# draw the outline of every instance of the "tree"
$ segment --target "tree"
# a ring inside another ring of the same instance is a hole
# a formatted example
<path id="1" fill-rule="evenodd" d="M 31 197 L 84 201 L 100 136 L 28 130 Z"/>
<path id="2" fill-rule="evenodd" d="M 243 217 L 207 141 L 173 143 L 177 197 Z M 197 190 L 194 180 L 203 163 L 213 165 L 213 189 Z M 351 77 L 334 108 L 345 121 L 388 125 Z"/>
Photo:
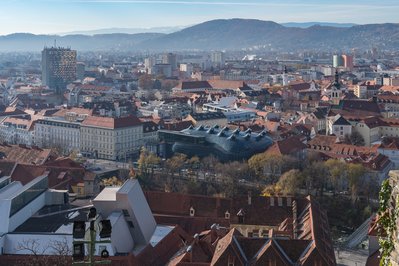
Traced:
<path id="1" fill-rule="evenodd" d="M 347 170 L 348 176 L 349 186 L 351 194 L 352 201 L 355 202 L 357 201 L 359 194 L 362 188 L 361 187 L 364 181 L 366 171 L 365 170 L 364 166 L 360 164 L 349 164 L 348 167 L 348 172 Z"/>
<path id="2" fill-rule="evenodd" d="M 326 166 L 328 172 L 328 176 L 332 186 L 334 194 L 335 196 L 335 192 L 342 189 L 342 183 L 345 179 L 347 168 L 347 167 L 346 163 L 336 159 L 330 159 L 326 161 L 324 165 Z"/>
<path id="3" fill-rule="evenodd" d="M 276 182 L 278 177 L 284 172 L 299 167 L 298 162 L 293 157 L 282 155 L 271 154 L 266 152 L 267 153 L 263 153 L 257 154 L 251 157 L 248 161 L 249 168 L 253 171 L 258 179 L 264 179 L 267 183 L 271 184 Z"/>
<path id="4" fill-rule="evenodd" d="M 224 194 L 228 197 L 232 198 L 238 194 L 238 184 L 239 180 L 244 179 L 248 179 L 249 171 L 249 167 L 246 162 L 242 162 L 234 161 L 235 162 L 230 162 L 222 164 L 220 162 L 216 168 L 222 179 L 223 184 L 222 189 Z"/>
<path id="5" fill-rule="evenodd" d="M 139 174 L 144 177 L 146 178 L 151 177 L 153 177 L 154 172 L 154 168 L 158 166 L 161 161 L 161 160 L 158 156 L 153 153 L 148 151 L 145 147 L 142 147 L 138 161 L 138 166 Z"/>
<path id="6" fill-rule="evenodd" d="M 277 186 L 281 189 L 280 191 L 285 194 L 288 195 L 293 195 L 297 194 L 298 191 L 302 184 L 302 173 L 297 169 L 293 169 L 286 172 L 280 177 L 278 183 L 277 181 Z"/>
<path id="7" fill-rule="evenodd" d="M 202 172 L 204 181 L 208 177 L 210 173 L 215 173 L 215 169 L 216 167 L 219 163 L 218 159 L 212 155 L 202 158 L 201 162 L 200 163 L 200 171 L 198 172 Z M 208 176 L 207 174 L 208 172 Z"/>
<path id="8" fill-rule="evenodd" d="M 60 240 L 52 240 L 43 246 L 38 239 L 25 239 L 17 245 L 16 250 L 26 253 L 30 254 L 27 258 L 19 261 L 17 265 L 36 266 L 40 266 L 55 265 L 64 266 L 71 265 L 71 260 L 72 250 L 67 239 L 65 237 Z"/>
<path id="9" fill-rule="evenodd" d="M 355 131 L 354 131 L 349 135 L 345 135 L 345 139 L 344 140 L 345 143 L 354 145 L 359 146 L 363 146 L 365 145 L 365 141 L 363 137 L 359 132 Z"/>
<path id="10" fill-rule="evenodd" d="M 115 176 L 114 176 L 110 178 L 106 178 L 101 181 L 101 185 L 104 187 L 116 186 L 120 186 L 124 183 L 122 181 Z"/>
<path id="11" fill-rule="evenodd" d="M 144 90 L 151 90 L 153 88 L 154 82 L 151 75 L 145 74 L 144 74 L 140 76 L 138 82 L 139 88 L 143 89 Z"/>
<path id="12" fill-rule="evenodd" d="M 311 163 L 310 163 L 308 167 L 307 167 L 302 171 L 306 189 L 308 194 L 313 190 L 315 190 L 322 198 L 325 187 L 326 183 L 326 178 L 324 178 L 328 175 L 328 171 L 324 163 L 324 162 L 319 161 L 315 161 Z"/>
<path id="13" fill-rule="evenodd" d="M 141 185 L 145 188 L 151 188 L 154 182 L 154 176 L 155 168 L 159 166 L 161 160 L 158 156 L 153 153 L 148 151 L 145 147 L 142 147 L 138 161 L 138 174 L 134 175 L 141 181 Z"/>

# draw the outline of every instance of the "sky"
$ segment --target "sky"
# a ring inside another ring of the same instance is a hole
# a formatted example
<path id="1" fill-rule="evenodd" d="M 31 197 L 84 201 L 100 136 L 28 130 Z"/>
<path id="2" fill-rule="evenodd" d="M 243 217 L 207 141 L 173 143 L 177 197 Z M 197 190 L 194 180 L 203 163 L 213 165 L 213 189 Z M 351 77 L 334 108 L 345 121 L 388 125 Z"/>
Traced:
<path id="1" fill-rule="evenodd" d="M 36 34 L 50 34 L 74 31 L 110 28 L 145 28 L 171 26 L 182 26 L 191 25 L 214 19 L 241 18 L 249 18 L 274 21 L 279 23 L 286 22 L 330 22 L 363 24 L 376 23 L 399 23 L 399 0 L 336 0 L 332 1 L 322 0 L 195 0 L 76 0 L 0 0 L 0 35 L 21 32 L 28 32 Z"/>

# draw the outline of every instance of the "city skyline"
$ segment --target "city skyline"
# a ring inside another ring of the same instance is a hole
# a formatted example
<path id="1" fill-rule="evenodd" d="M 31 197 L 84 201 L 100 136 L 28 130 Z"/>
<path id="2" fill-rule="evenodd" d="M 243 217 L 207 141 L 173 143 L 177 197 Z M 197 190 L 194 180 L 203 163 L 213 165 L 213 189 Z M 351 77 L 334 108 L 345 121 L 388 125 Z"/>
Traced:
<path id="1" fill-rule="evenodd" d="M 308 22 L 312 21 L 342 23 L 370 24 L 375 23 L 398 23 L 399 20 L 396 15 L 399 10 L 399 4 L 393 0 L 379 1 L 368 0 L 364 1 L 355 0 L 349 1 L 338 0 L 333 3 L 313 0 L 302 1 L 294 0 L 288 0 L 283 2 L 252 0 L 248 1 L 236 0 L 201 1 L 163 0 L 76 0 L 69 1 L 63 0 L 5 0 L 0 11 L 0 22 L 8 27 L 0 28 L 0 35 L 22 32 L 27 32 L 37 34 L 53 34 L 73 31 L 92 30 L 107 28 L 146 28 L 171 26 L 188 26 L 214 19 L 249 18 L 275 21 L 279 23 L 290 22 Z"/>

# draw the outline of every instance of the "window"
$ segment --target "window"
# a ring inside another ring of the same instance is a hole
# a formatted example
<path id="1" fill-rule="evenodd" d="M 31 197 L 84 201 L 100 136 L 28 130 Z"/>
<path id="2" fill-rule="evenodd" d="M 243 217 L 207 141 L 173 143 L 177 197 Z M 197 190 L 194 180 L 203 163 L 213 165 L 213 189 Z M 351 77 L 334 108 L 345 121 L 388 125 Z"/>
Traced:
<path id="1" fill-rule="evenodd" d="M 127 223 L 130 228 L 134 228 L 133 222 L 131 221 L 127 221 Z"/>
<path id="2" fill-rule="evenodd" d="M 130 217 L 130 215 L 128 211 L 129 210 L 123 209 L 122 210 L 124 217 Z"/>

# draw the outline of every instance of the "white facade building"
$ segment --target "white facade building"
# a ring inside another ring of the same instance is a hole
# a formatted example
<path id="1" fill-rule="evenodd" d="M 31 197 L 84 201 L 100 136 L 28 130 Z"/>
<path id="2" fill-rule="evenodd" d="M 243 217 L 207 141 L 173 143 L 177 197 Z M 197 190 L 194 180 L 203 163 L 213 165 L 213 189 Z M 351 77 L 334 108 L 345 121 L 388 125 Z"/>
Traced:
<path id="1" fill-rule="evenodd" d="M 134 154 L 139 152 L 142 144 L 143 134 L 143 126 L 140 120 L 136 117 L 131 117 L 133 116 L 119 118 L 103 117 L 96 117 L 92 116 L 85 119 L 81 126 L 81 153 L 87 156 L 95 158 L 113 160 L 125 160 Z"/>
<path id="2" fill-rule="evenodd" d="M 81 125 L 79 124 L 81 123 L 68 121 L 62 118 L 53 118 L 49 119 L 41 119 L 36 121 L 35 126 L 35 135 L 34 139 L 37 146 L 42 148 L 57 147 L 61 148 L 66 153 L 76 150 L 80 149 L 80 141 L 81 136 L 80 129 Z"/>
<path id="3" fill-rule="evenodd" d="M 30 146 L 34 144 L 34 122 L 31 120 L 16 118 L 12 117 L 4 118 L 0 125 L 0 142 L 6 142 L 10 144 L 22 144 Z"/>

